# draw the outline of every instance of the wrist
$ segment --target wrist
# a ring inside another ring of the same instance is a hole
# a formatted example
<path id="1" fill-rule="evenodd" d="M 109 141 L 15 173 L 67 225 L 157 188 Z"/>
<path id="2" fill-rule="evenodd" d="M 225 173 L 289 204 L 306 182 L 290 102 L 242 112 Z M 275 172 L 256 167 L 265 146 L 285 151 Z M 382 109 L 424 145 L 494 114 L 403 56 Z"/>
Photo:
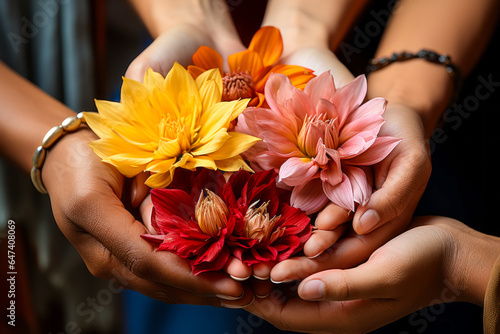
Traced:
<path id="1" fill-rule="evenodd" d="M 449 103 L 453 90 L 453 82 L 449 74 L 443 66 L 418 59 L 394 63 L 387 67 L 375 72 L 371 73 L 368 78 L 368 89 L 367 98 L 372 98 L 378 96 L 383 96 L 391 103 L 400 105 L 404 105 L 413 110 L 418 114 L 422 121 L 426 138 L 430 137 L 442 113 Z"/>
<path id="2" fill-rule="evenodd" d="M 453 233 L 455 247 L 452 251 L 448 253 L 451 260 L 447 262 L 451 264 L 446 271 L 446 276 L 448 280 L 458 282 L 457 287 L 461 292 L 456 301 L 470 302 L 482 306 L 494 263 L 500 254 L 500 238 L 484 234 L 477 231 L 473 230 L 462 224 L 454 226 L 445 227 Z"/>

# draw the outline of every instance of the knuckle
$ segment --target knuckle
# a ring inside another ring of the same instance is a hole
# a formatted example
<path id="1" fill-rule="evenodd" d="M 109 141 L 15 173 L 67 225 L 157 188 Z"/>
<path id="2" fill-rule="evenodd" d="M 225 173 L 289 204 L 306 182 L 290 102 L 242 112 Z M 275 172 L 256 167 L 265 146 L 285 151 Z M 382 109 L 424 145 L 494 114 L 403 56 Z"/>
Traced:
<path id="1" fill-rule="evenodd" d="M 143 278 L 149 276 L 150 272 L 147 260 L 138 255 L 130 249 L 127 249 L 121 254 L 122 262 L 127 269 L 132 273 L 137 276 Z"/>

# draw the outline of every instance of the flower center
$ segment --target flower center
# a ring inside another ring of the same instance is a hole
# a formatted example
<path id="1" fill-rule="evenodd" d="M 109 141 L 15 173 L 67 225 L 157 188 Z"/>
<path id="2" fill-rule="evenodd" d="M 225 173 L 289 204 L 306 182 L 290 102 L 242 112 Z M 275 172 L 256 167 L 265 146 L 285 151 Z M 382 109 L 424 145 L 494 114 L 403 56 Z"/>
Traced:
<path id="1" fill-rule="evenodd" d="M 301 129 L 297 138 L 298 146 L 305 155 L 312 158 L 316 157 L 318 153 L 317 150 L 318 141 L 321 139 L 326 147 L 332 149 L 336 149 L 338 145 L 338 135 L 335 120 L 327 119 L 325 114 L 319 114 L 321 115 L 306 116 Z"/>
<path id="2" fill-rule="evenodd" d="M 255 208 L 258 203 L 258 201 L 250 205 L 244 217 L 245 223 L 245 227 L 244 236 L 248 238 L 256 239 L 260 242 L 267 242 L 271 243 L 278 238 L 282 236 L 285 231 L 285 228 L 279 228 L 273 232 L 273 228 L 275 224 L 281 217 L 280 215 L 274 216 L 271 220 L 267 208 L 270 202 L 263 203 L 259 208 Z"/>
<path id="3" fill-rule="evenodd" d="M 253 85 L 253 79 L 249 74 L 240 72 L 235 72 L 226 74 L 222 79 L 223 87 L 222 101 L 231 101 L 246 98 L 251 98 L 255 96 L 255 93 L 252 87 Z"/>
<path id="4" fill-rule="evenodd" d="M 208 195 L 205 198 L 203 190 L 201 193 L 200 197 L 195 207 L 195 216 L 202 232 L 211 236 L 216 236 L 222 228 L 226 227 L 229 211 L 226 205 L 222 199 L 214 193 L 205 188 Z"/>

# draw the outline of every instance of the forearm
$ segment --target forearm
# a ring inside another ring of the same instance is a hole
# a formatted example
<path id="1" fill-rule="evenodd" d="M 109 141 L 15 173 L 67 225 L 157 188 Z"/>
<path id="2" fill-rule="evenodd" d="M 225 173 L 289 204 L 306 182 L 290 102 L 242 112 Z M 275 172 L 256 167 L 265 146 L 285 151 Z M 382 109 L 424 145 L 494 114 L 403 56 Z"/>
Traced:
<path id="1" fill-rule="evenodd" d="M 237 35 L 227 5 L 224 0 L 129 0 L 137 12 L 151 34 L 155 38 L 164 32 L 178 25 L 190 25 L 201 29 L 208 34 L 217 31 L 217 37 L 223 40 Z"/>
<path id="2" fill-rule="evenodd" d="M 355 19 L 363 8 L 367 0 L 337 0 L 333 1 L 313 0 L 309 1 L 297 0 L 269 0 L 262 26 L 271 25 L 280 29 L 283 36 L 285 49 L 283 54 L 285 55 L 299 47 L 330 47 L 333 51 L 342 40 Z"/>
<path id="3" fill-rule="evenodd" d="M 448 224 L 441 226 L 449 231 L 452 238 L 452 247 L 448 247 L 448 256 L 445 260 L 448 265 L 445 271 L 445 276 L 447 280 L 456 286 L 457 294 L 457 301 L 462 301 L 474 303 L 481 306 L 483 305 L 486 290 L 491 277 L 491 273 L 495 262 L 500 254 L 500 238 L 495 236 L 487 235 L 471 229 L 463 225 L 456 225 Z"/>
<path id="4" fill-rule="evenodd" d="M 31 170 L 32 157 L 36 147 L 40 145 L 43 138 L 47 131 L 54 126 L 59 125 L 66 117 L 75 115 L 73 111 L 68 108 L 7 67 L 4 63 L 0 62 L 0 132 L 2 136 L 0 143 L 0 149 L 2 156 L 11 161 L 17 166 L 27 173 Z"/>
<path id="5" fill-rule="evenodd" d="M 489 40 L 498 17 L 499 2 L 495 0 L 482 0 L 474 2 L 467 0 L 422 0 L 416 1 L 402 0 L 396 8 L 384 33 L 375 57 L 389 57 L 392 53 L 404 51 L 416 52 L 422 49 L 428 49 L 451 56 L 452 61 L 461 69 L 462 75 L 467 75 L 477 62 Z M 404 104 L 417 111 L 422 118 L 426 129 L 426 135 L 430 136 L 441 114 L 450 100 L 454 88 L 452 79 L 443 66 L 420 60 L 412 60 L 404 62 L 397 62 L 370 75 L 368 97 L 383 96 L 393 103 Z"/>

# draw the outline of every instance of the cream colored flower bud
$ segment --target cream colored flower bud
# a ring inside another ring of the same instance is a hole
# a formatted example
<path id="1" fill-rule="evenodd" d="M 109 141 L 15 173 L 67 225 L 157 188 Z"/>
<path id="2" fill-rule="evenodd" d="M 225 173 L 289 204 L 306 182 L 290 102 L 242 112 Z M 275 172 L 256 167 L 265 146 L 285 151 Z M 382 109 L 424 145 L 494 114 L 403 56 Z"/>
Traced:
<path id="1" fill-rule="evenodd" d="M 202 232 L 208 235 L 215 236 L 220 232 L 218 231 L 226 226 L 229 213 L 229 211 L 226 205 L 222 199 L 214 193 L 208 190 L 204 190 L 209 194 L 205 198 L 203 190 L 195 207 L 195 216 Z"/>
<path id="2" fill-rule="evenodd" d="M 280 229 L 277 230 L 278 234 L 272 233 L 274 225 L 280 218 L 282 216 L 275 216 L 271 220 L 267 209 L 269 202 L 263 203 L 259 208 L 255 208 L 258 202 L 256 202 L 249 206 L 245 216 L 245 237 L 259 240 L 259 242 L 264 242 L 268 241 L 272 242 L 275 238 L 280 236 L 285 231 Z"/>

